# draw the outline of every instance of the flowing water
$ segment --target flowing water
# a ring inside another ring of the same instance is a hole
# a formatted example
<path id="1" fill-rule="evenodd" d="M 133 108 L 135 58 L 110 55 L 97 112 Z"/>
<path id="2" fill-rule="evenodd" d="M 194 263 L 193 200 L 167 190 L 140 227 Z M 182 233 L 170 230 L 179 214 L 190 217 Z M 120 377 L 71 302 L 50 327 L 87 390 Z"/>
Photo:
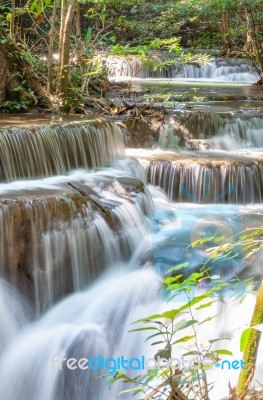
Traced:
<path id="1" fill-rule="evenodd" d="M 107 121 L 100 121 L 100 119 L 95 119 L 87 122 L 43 125 L 35 128 L 30 127 L 16 128 L 2 127 L 0 130 L 0 148 L 1 154 L 0 177 L 0 181 L 9 181 L 18 178 L 29 178 L 47 176 L 54 174 L 60 174 L 71 169 L 83 167 L 87 168 L 89 167 L 93 168 L 105 164 L 108 160 L 123 154 L 123 132 L 117 125 Z"/>
<path id="2" fill-rule="evenodd" d="M 128 358 L 152 357 L 161 346 L 151 346 L 151 341 L 145 342 L 149 332 L 127 332 L 133 328 L 132 322 L 178 304 L 166 305 L 161 294 L 161 280 L 167 270 L 177 264 L 187 263 L 187 268 L 180 272 L 188 276 L 201 268 L 208 259 L 206 250 L 215 243 L 190 246 L 208 235 L 223 237 L 225 242 L 234 241 L 236 236 L 246 229 L 262 226 L 263 212 L 263 123 L 261 102 L 242 102 L 192 105 L 170 113 L 160 131 L 158 149 L 124 149 L 125 128 L 102 118 L 56 121 L 32 121 L 3 118 L 0 128 L 1 160 L 0 165 L 0 307 L 2 319 L 0 329 L 0 399 L 12 400 L 117 400 L 119 391 L 130 388 L 120 380 L 109 387 L 106 377 L 97 378 L 106 370 L 69 370 L 62 362 L 63 358 L 122 357 Z M 257 78 L 255 72 L 248 62 L 216 60 L 204 67 L 195 65 L 181 66 L 175 63 L 168 71 L 145 70 L 137 59 L 131 67 L 117 59 L 118 72 L 112 72 L 115 78 L 128 78 L 138 70 L 139 78 L 171 79 L 202 79 L 249 83 Z M 199 331 L 200 344 L 218 337 L 230 337 L 228 344 L 218 342 L 218 346 L 232 351 L 235 358 L 240 359 L 239 342 L 241 331 L 249 324 L 255 301 L 254 294 L 248 294 L 240 305 L 229 294 L 208 312 L 217 315 Z M 262 258 L 260 254 L 250 263 L 246 262 L 242 251 L 234 259 L 212 263 L 212 273 L 228 281 L 237 276 L 241 280 L 253 277 L 262 280 Z M 213 367 L 207 377 L 215 383 L 210 400 L 219 400 L 228 394 L 228 379 L 234 386 L 239 372 L 228 374 Z M 263 358 L 258 356 L 255 379 L 262 383 Z M 201 320 L 207 317 L 207 311 L 201 309 L 197 317 Z M 183 354 L 184 348 L 177 346 L 176 356 Z M 209 283 L 205 282 L 198 290 L 205 291 Z M 142 398 L 126 394 L 128 400 Z"/>
<path id="3" fill-rule="evenodd" d="M 127 192 L 124 187 L 126 183 L 130 184 L 131 178 L 123 176 L 119 170 L 109 169 L 96 173 L 80 170 L 65 176 L 60 176 L 50 179 L 31 181 L 31 187 L 25 186 L 27 191 L 14 192 L 15 182 L 0 185 L 0 195 L 3 187 L 4 196 L 0 202 L 0 230 L 1 246 L 0 269 L 15 285 L 21 287 L 33 296 L 38 309 L 46 308 L 57 298 L 68 292 L 78 290 L 101 273 L 105 269 L 118 262 L 129 258 L 135 249 L 138 243 L 145 234 L 146 224 L 145 217 L 151 212 L 152 202 L 146 188 L 142 191 Z M 108 218 L 93 209 L 88 201 L 67 186 L 68 181 L 78 186 L 86 185 L 103 208 L 111 210 Z"/>
<path id="4" fill-rule="evenodd" d="M 202 105 L 193 106 L 192 109 L 184 109 L 168 117 L 160 135 L 159 143 L 162 148 L 167 148 L 174 149 L 180 147 L 185 147 L 190 148 L 194 146 L 200 149 L 234 150 L 242 148 L 263 148 L 263 138 L 262 134 L 263 126 L 262 109 L 258 103 L 252 101 L 250 110 L 242 108 L 241 104 L 245 106 L 245 103 L 236 102 L 231 104 L 233 108 L 220 107 L 219 105 Z"/>
<path id="5" fill-rule="evenodd" d="M 31 316 L 31 311 L 28 305 L 25 300 L 20 293 L 15 290 L 13 286 L 6 281 L 1 278 L 0 281 L 0 306 L 1 316 L 0 339 L 0 354 L 2 353 L 12 339 L 24 325 L 26 325 Z"/>
<path id="6" fill-rule="evenodd" d="M 121 57 L 109 57 L 107 60 L 107 65 L 110 71 L 110 77 L 115 80 L 137 78 L 145 79 L 152 78 L 160 79 L 187 80 L 210 80 L 214 82 L 253 82 L 258 79 L 258 74 L 255 68 L 251 63 L 241 59 L 220 59 L 212 60 L 205 65 L 201 65 L 197 63 L 193 63 L 183 64 L 175 59 L 171 59 L 169 65 L 160 67 L 160 68 L 152 66 L 145 66 L 141 60 L 135 57 L 130 57 L 129 59 Z M 161 61 L 161 59 L 157 59 L 156 62 Z"/>
<path id="7" fill-rule="evenodd" d="M 159 299 L 158 295 L 159 281 L 154 272 L 147 270 L 129 272 L 124 269 L 116 275 L 105 278 L 89 289 L 81 293 L 75 294 L 56 306 L 40 320 L 23 332 L 1 358 L 0 365 L 1 370 L 0 395 L 7 400 L 17 399 L 18 393 L 21 400 L 36 399 L 40 400 L 105 399 L 116 399 L 121 386 L 117 384 L 111 391 L 105 382 L 106 378 L 96 379 L 99 375 L 98 371 L 75 371 L 60 370 L 55 361 L 52 369 L 52 359 L 54 355 L 58 360 L 64 357 L 88 358 L 97 356 L 106 357 L 116 357 L 124 354 L 126 358 L 133 357 L 141 357 L 142 349 L 145 356 L 148 351 L 144 341 L 146 335 L 132 335 L 127 346 L 127 332 L 130 327 L 130 323 L 146 313 L 156 310 Z M 11 370 L 14 384 L 10 385 L 10 374 Z M 22 364 L 23 368 L 17 367 Z"/>

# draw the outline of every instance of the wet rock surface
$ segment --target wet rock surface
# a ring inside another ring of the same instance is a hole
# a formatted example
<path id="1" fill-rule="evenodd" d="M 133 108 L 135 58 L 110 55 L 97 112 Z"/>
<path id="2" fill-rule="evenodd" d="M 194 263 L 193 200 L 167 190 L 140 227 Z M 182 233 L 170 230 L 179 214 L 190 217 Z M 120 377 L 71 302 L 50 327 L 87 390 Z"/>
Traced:
<path id="1" fill-rule="evenodd" d="M 109 254 L 123 247 L 122 256 L 130 254 L 131 250 L 128 245 L 130 238 L 123 233 L 122 210 L 127 213 L 125 200 L 132 207 L 138 207 L 147 214 L 146 206 L 148 200 L 141 201 L 145 190 L 143 184 L 135 179 L 124 176 L 118 180 L 106 177 L 104 182 L 105 188 L 114 198 L 106 198 L 95 191 L 96 185 L 92 188 L 84 184 L 80 184 L 84 195 L 70 187 L 60 191 L 53 192 L 48 189 L 24 193 L 17 196 L 11 194 L 0 197 L 0 268 L 2 275 L 6 276 L 16 287 L 30 299 L 35 301 L 37 309 L 45 309 L 48 305 L 62 296 L 76 289 L 76 270 L 81 276 L 81 281 L 77 283 L 80 287 L 97 277 L 109 263 Z M 108 243 L 109 253 L 101 251 L 101 245 L 105 247 L 109 233 L 113 239 L 114 251 Z M 76 240 L 83 241 L 84 250 L 78 247 Z M 102 237 L 104 229 L 106 237 Z M 102 181 L 98 177 L 98 184 Z"/>

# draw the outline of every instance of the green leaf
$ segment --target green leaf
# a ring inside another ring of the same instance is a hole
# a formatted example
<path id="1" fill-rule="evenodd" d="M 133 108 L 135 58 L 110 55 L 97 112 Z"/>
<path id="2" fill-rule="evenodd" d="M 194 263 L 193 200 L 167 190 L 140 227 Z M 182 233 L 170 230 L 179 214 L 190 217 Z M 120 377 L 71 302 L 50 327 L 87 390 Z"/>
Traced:
<path id="1" fill-rule="evenodd" d="M 209 322 L 214 319 L 216 315 L 215 316 L 209 317 L 208 317 L 199 323 L 199 325 L 203 324 L 204 323 Z"/>
<path id="2" fill-rule="evenodd" d="M 211 301 L 211 302 L 206 303 L 197 307 L 196 310 L 198 310 L 209 307 L 214 303 L 215 303 L 215 301 Z"/>
<path id="3" fill-rule="evenodd" d="M 189 336 L 185 336 L 179 339 L 172 343 L 172 345 L 180 343 L 184 343 L 187 342 L 192 339 L 195 338 L 195 335 L 187 335 Z"/>
<path id="4" fill-rule="evenodd" d="M 147 342 L 148 341 L 153 338 L 158 336 L 167 334 L 167 332 L 158 332 L 158 333 L 151 335 L 148 337 L 147 337 L 145 341 Z"/>
<path id="5" fill-rule="evenodd" d="M 170 319 L 174 319 L 179 313 L 178 309 L 172 309 L 174 310 L 167 311 L 162 314 L 162 318 Z"/>
<path id="6" fill-rule="evenodd" d="M 190 280 L 191 281 L 197 282 L 199 279 L 200 278 L 207 277 L 207 271 L 202 271 L 204 272 L 196 272 L 192 273 L 186 281 Z"/>
<path id="7" fill-rule="evenodd" d="M 93 31 L 92 27 L 88 27 L 86 34 L 87 45 L 88 44 L 90 44 L 92 36 Z"/>
<path id="8" fill-rule="evenodd" d="M 160 330 L 156 327 L 152 326 L 150 327 L 144 327 L 131 330 L 128 331 L 130 332 L 142 331 L 151 330 Z"/>
<path id="9" fill-rule="evenodd" d="M 143 392 L 142 388 L 138 387 L 136 388 L 128 389 L 120 392 L 119 391 L 118 396 L 122 394 L 132 393 L 136 394 L 142 392 Z"/>
<path id="10" fill-rule="evenodd" d="M 190 320 L 187 320 L 189 321 L 185 320 L 181 321 L 174 327 L 174 332 L 182 330 L 194 325 L 197 323 L 198 323 L 198 321 L 194 319 Z"/>
<path id="11" fill-rule="evenodd" d="M 172 284 L 166 287 L 166 291 L 168 292 L 172 291 L 181 290 L 181 284 L 179 283 L 175 283 L 173 284 Z"/>
<path id="12" fill-rule="evenodd" d="M 42 6 L 40 4 L 36 4 L 35 8 L 37 13 L 40 14 L 41 14 L 43 10 L 42 11 Z"/>
<path id="13" fill-rule="evenodd" d="M 158 341 L 150 344 L 153 345 L 151 346 L 162 344 L 165 342 L 163 341 Z"/>
<path id="14" fill-rule="evenodd" d="M 171 268 L 167 271 L 166 272 L 165 274 L 167 275 L 172 272 L 175 271 L 181 270 L 182 268 L 186 268 L 188 266 L 188 262 L 184 263 L 183 263 Z"/>
<path id="15" fill-rule="evenodd" d="M 192 299 L 187 303 L 183 306 L 178 309 L 178 312 L 180 312 L 188 309 L 196 304 L 197 304 L 205 299 L 212 296 L 210 294 L 209 292 L 204 294 L 203 295 L 197 296 Z"/>
<path id="16" fill-rule="evenodd" d="M 231 340 L 231 338 L 219 338 L 215 339 L 209 340 L 209 343 L 212 344 L 218 341 L 225 340 Z"/>
<path id="17" fill-rule="evenodd" d="M 161 314 L 155 314 L 146 318 L 136 321 L 137 322 L 145 322 L 160 319 L 164 319 L 162 318 L 169 319 L 173 319 L 180 313 L 180 309 L 172 309 L 174 310 L 167 311 Z"/>
<path id="18" fill-rule="evenodd" d="M 199 244 L 201 245 L 207 242 L 209 242 L 213 240 L 214 238 L 210 236 L 209 237 L 205 237 L 201 239 L 199 239 L 191 243 L 191 247 L 194 248 Z"/>
<path id="19" fill-rule="evenodd" d="M 134 323 L 142 322 L 146 322 L 154 320 L 159 319 L 161 318 L 161 314 L 154 314 L 154 315 L 147 317 L 143 319 L 138 320 Z"/>
<path id="20" fill-rule="evenodd" d="M 214 353 L 216 353 L 220 355 L 226 355 L 233 356 L 233 353 L 231 351 L 227 350 L 214 350 Z"/>
<path id="21" fill-rule="evenodd" d="M 189 351 L 191 352 L 184 353 L 183 356 L 189 356 L 192 355 L 190 356 L 195 355 L 199 355 L 199 352 L 197 351 Z"/>
<path id="22" fill-rule="evenodd" d="M 168 284 L 176 282 L 181 278 L 183 277 L 183 274 L 179 274 L 179 275 L 174 276 L 176 277 L 169 277 L 163 280 L 164 285 L 165 284 Z"/>
<path id="23" fill-rule="evenodd" d="M 96 46 L 98 46 L 98 44 L 100 44 L 110 33 L 111 35 L 111 32 L 107 32 L 105 33 L 101 36 L 100 37 L 96 42 Z"/>
<path id="24" fill-rule="evenodd" d="M 245 349 L 247 345 L 249 337 L 250 334 L 252 329 L 254 328 L 250 327 L 246 329 L 242 332 L 242 334 L 240 340 L 240 352 L 244 352 Z"/>

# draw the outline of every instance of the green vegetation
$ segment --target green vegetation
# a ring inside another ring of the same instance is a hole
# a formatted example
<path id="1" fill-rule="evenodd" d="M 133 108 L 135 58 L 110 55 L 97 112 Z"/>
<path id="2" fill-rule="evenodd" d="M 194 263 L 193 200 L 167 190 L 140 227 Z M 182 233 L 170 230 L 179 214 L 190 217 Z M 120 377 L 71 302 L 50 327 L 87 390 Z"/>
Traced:
<path id="1" fill-rule="evenodd" d="M 154 71 L 171 67 L 179 60 L 181 64 L 193 63 L 206 64 L 215 54 L 224 57 L 243 57 L 249 59 L 257 68 L 259 75 L 258 86 L 263 84 L 263 0 L 180 0 L 176 1 L 166 0 L 92 0 L 2 0 L 0 4 L 0 111 L 11 112 L 21 112 L 36 107 L 51 111 L 71 113 L 89 113 L 91 109 L 99 112 L 119 115 L 133 106 L 127 103 L 122 106 L 114 105 L 108 95 L 113 85 L 108 78 L 107 57 L 113 57 L 119 59 L 136 60 Z M 231 354 L 230 350 L 216 348 L 219 338 L 210 338 L 207 344 L 199 341 L 199 329 L 216 317 L 212 314 L 203 319 L 199 319 L 199 312 L 204 309 L 211 310 L 224 290 L 231 289 L 238 297 L 240 286 L 253 284 L 249 278 L 242 282 L 237 278 L 229 282 L 210 276 L 208 265 L 184 279 L 177 266 L 168 272 L 164 284 L 170 300 L 183 294 L 186 298 L 185 303 L 177 308 L 169 308 L 161 314 L 149 316 L 136 322 L 141 325 L 133 331 L 150 331 L 147 341 L 156 347 L 156 357 L 170 358 L 177 346 L 187 346 L 184 355 L 194 357 L 197 367 L 191 370 L 167 365 L 151 371 L 145 376 L 129 377 L 120 371 L 111 382 L 121 379 L 136 386 L 132 391 L 145 394 L 145 399 L 158 398 L 160 390 L 169 400 L 190 398 L 199 399 L 208 399 L 211 385 L 207 378 L 207 364 L 202 361 L 208 359 L 214 363 Z M 263 320 L 263 287 L 261 286 L 249 329 L 245 329 L 241 337 L 241 349 L 248 369 L 241 372 L 233 400 L 243 397 L 253 377 Z M 263 230 L 258 230 L 240 236 L 234 245 L 244 248 L 246 262 L 263 248 Z M 167 92 L 144 94 L 142 98 L 152 106 L 157 102 L 196 101 L 200 102 L 206 99 L 196 94 Z M 231 244 L 210 248 L 209 253 L 212 260 L 222 257 L 230 257 L 234 249 Z M 207 279 L 213 283 L 204 294 L 197 294 L 194 289 Z M 230 98 L 221 93 L 216 97 L 223 96 L 223 100 Z M 140 116 L 140 111 L 135 111 L 136 118 Z M 153 390 L 149 398 L 148 390 Z M 162 382 L 155 386 L 155 381 Z"/>
<path id="2" fill-rule="evenodd" d="M 262 249 L 262 228 L 241 233 L 232 244 L 228 243 L 220 244 L 225 239 L 206 237 L 191 244 L 192 248 L 205 242 L 214 244 L 216 246 L 206 249 L 210 257 L 200 272 L 195 272 L 185 278 L 184 269 L 188 267 L 188 263 L 181 264 L 168 270 L 163 281 L 164 288 L 167 295 L 167 308 L 164 312 L 146 317 L 134 323 L 140 326 L 131 330 L 130 332 L 146 331 L 149 335 L 146 340 L 154 347 L 158 349 L 155 354 L 155 360 L 162 359 L 162 363 L 158 362 L 156 367 L 149 370 L 146 375 L 131 376 L 121 369 L 110 381 L 110 385 L 117 381 L 121 380 L 127 384 L 127 389 L 120 393 L 143 393 L 143 399 L 176 399 L 183 400 L 192 399 L 209 400 L 213 383 L 209 381 L 207 373 L 217 363 L 233 355 L 229 348 L 231 348 L 231 339 L 227 337 L 210 337 L 206 344 L 202 342 L 202 329 L 209 329 L 209 323 L 217 317 L 217 307 L 224 295 L 228 296 L 231 291 L 231 301 L 242 303 L 248 293 L 257 293 L 257 299 L 250 327 L 243 330 L 240 339 L 240 349 L 243 354 L 243 362 L 246 368 L 240 368 L 239 378 L 236 389 L 229 386 L 229 399 L 234 400 L 243 399 L 251 384 L 255 370 L 258 348 L 262 330 L 263 316 L 263 285 L 257 290 L 253 289 L 258 285 L 258 278 L 250 277 L 242 280 L 237 276 L 227 282 L 218 276 L 211 276 L 211 269 L 210 264 L 217 260 L 225 260 L 235 257 L 241 250 L 247 263 Z M 177 354 L 184 358 L 184 363 L 179 366 Z M 206 282 L 207 290 L 201 285 Z M 229 346 L 222 348 L 222 342 Z M 205 316 L 201 313 L 205 309 Z M 198 287 L 204 288 L 198 291 Z"/>
<path id="3" fill-rule="evenodd" d="M 40 104 L 50 108 L 50 103 L 44 96 L 39 87 L 32 86 L 32 73 L 36 77 L 55 108 L 70 112 L 85 112 L 87 107 L 96 107 L 105 112 L 110 110 L 110 104 L 102 99 L 110 88 L 107 76 L 107 69 L 101 61 L 101 53 L 122 56 L 135 55 L 148 65 L 158 68 L 164 68 L 174 60 L 157 60 L 152 53 L 156 49 L 166 50 L 183 62 L 207 62 L 210 58 L 204 54 L 196 54 L 196 50 L 206 50 L 223 55 L 248 57 L 256 66 L 261 76 L 263 68 L 262 41 L 263 0 L 248 1 L 244 0 L 181 0 L 174 2 L 166 0 L 162 1 L 99 0 L 93 1 L 64 0 L 60 2 L 56 0 L 31 0 L 19 2 L 14 0 L 0 2 L 0 63 L 5 66 L 0 70 L 0 97 L 1 109 L 24 109 L 26 96 L 29 106 Z M 5 77 L 6 71 L 15 72 L 24 75 L 10 86 Z M 14 90 L 22 85 L 24 89 L 14 97 Z M 25 62 L 31 68 L 30 73 L 25 74 Z M 14 62 L 14 55 L 21 60 Z M 7 43 L 12 43 L 12 50 Z M 261 78 L 257 84 L 263 83 Z M 9 60 L 10 53 L 13 61 Z"/>

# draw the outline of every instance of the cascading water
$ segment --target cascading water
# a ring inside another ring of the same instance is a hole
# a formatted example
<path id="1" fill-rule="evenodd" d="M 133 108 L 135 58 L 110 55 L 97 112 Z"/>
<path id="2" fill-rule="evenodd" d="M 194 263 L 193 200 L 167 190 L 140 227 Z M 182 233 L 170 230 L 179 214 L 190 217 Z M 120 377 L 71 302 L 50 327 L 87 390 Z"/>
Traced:
<path id="1" fill-rule="evenodd" d="M 24 330 L 3 356 L 0 361 L 1 376 L 0 381 L 0 397 L 9 400 L 14 400 L 19 392 L 20 400 L 41 400 L 104 399 L 115 400 L 118 393 L 121 389 L 121 385 L 115 384 L 110 391 L 103 378 L 98 379 L 99 371 L 74 371 L 60 370 L 54 359 L 59 360 L 64 357 L 90 358 L 94 356 L 109 357 L 118 357 L 122 355 L 126 358 L 139 357 L 150 352 L 144 342 L 146 335 L 130 334 L 131 338 L 127 339 L 127 334 L 131 323 L 146 313 L 155 311 L 159 302 L 159 278 L 149 270 L 130 272 L 124 270 L 121 275 L 105 278 L 95 285 L 81 293 L 73 295 L 59 304 L 41 319 L 29 328 Z M 13 371 L 13 384 L 10 385 L 10 371 Z"/>
<path id="2" fill-rule="evenodd" d="M 0 273 L 27 295 L 37 312 L 44 313 L 37 321 L 29 323 L 18 333 L 17 328 L 26 323 L 22 302 L 12 293 L 13 303 L 9 301 L 10 291 L 1 281 L 0 305 L 6 320 L 5 329 L 0 328 L 0 352 L 0 398 L 7 400 L 116 400 L 119 391 L 128 388 L 119 381 L 109 389 L 104 378 L 96 379 L 102 371 L 71 371 L 64 366 L 58 370 L 57 363 L 61 358 L 128 357 L 154 356 L 158 349 L 145 343 L 147 332 L 128 333 L 132 322 L 154 313 L 165 307 L 159 294 L 162 275 L 166 269 L 178 263 L 189 262 L 189 271 L 199 269 L 207 258 L 204 248 L 196 248 L 192 253 L 188 251 L 189 245 L 213 227 L 230 238 L 245 227 L 261 223 L 258 216 L 262 214 L 261 205 L 223 204 L 211 208 L 194 203 L 209 202 L 242 203 L 262 201 L 262 160 L 258 157 L 235 156 L 230 162 L 228 154 L 196 153 L 163 153 L 159 151 L 146 155 L 130 152 L 139 162 L 130 158 L 114 160 L 113 166 L 95 172 L 84 170 L 69 171 L 74 168 L 97 166 L 123 154 L 122 129 L 112 123 L 100 121 L 99 126 L 93 121 L 62 126 L 18 129 L 19 139 L 5 134 L 14 128 L 6 128 L 2 136 L 3 149 L 9 155 L 7 167 L 1 160 L 1 176 L 5 182 L 0 184 Z M 237 274 L 262 276 L 261 267 L 248 270 L 241 256 L 221 270 L 221 265 L 214 265 L 214 272 L 228 280 Z M 232 338 L 231 347 L 239 356 L 237 331 L 240 321 L 232 320 L 229 334 Z M 222 391 L 223 378 L 214 384 L 212 400 L 218 400 L 227 394 L 227 381 Z M 155 185 L 162 186 L 171 198 L 190 204 L 170 203 L 160 189 L 151 187 L 151 195 L 144 183 L 146 179 Z M 248 304 L 245 300 L 237 309 L 248 322 L 253 308 L 253 299 Z M 220 326 L 218 334 L 224 336 L 220 314 L 218 319 L 209 322 L 210 332 Z M 54 305 L 57 299 L 73 291 L 79 291 Z M 37 180 L 31 178 L 53 174 L 66 174 Z M 13 312 L 7 317 L 7 303 L 13 304 Z M 233 310 L 222 306 L 221 311 L 229 316 Z M 218 119 L 218 126 L 224 130 L 228 126 Z M 201 340 L 207 341 L 206 327 Z M 237 375 L 231 376 L 231 383 L 235 384 Z M 257 373 L 263 367 L 259 360 Z M 32 180 L 13 181 L 24 177 Z M 213 380 L 217 370 L 210 373 Z M 127 399 L 135 398 L 128 393 Z"/>
<path id="3" fill-rule="evenodd" d="M 15 336 L 22 327 L 28 323 L 28 317 L 30 314 L 30 310 L 25 300 L 6 280 L 0 279 L 0 312 L 1 316 L 0 339 L 0 354 L 5 349 L 8 344 Z"/>
<path id="4" fill-rule="evenodd" d="M 20 128 L 15 127 L 11 128 L 0 128 L 0 150 L 1 154 L 0 171 L 0 181 L 9 181 L 20 178 L 32 178 L 36 177 L 49 176 L 53 174 L 60 174 L 75 168 L 92 168 L 103 165 L 108 161 L 124 154 L 123 139 L 124 130 L 112 122 L 101 119 L 95 119 L 85 122 L 74 122 L 62 124 L 54 124 L 38 126 L 33 129 L 24 127 Z"/>
<path id="5" fill-rule="evenodd" d="M 37 313 L 49 306 L 57 299 L 66 293 L 78 290 L 97 276 L 108 266 L 129 257 L 145 230 L 145 218 L 151 207 L 151 201 L 143 185 L 119 170 L 94 173 L 82 171 L 68 175 L 34 181 L 32 178 L 68 172 L 74 168 L 83 167 L 97 167 L 124 154 L 123 138 L 125 130 L 110 121 L 96 118 L 89 121 L 70 122 L 62 124 L 44 124 L 33 127 L 0 127 L 1 159 L 1 177 L 4 182 L 0 186 L 0 272 L 34 301 Z M 85 184 L 88 192 L 85 198 L 77 191 L 68 188 L 68 181 L 79 186 Z M 27 181 L 11 181 L 18 178 L 31 178 Z M 115 179 L 118 174 L 121 182 Z"/>
<path id="6" fill-rule="evenodd" d="M 137 157 L 144 168 L 148 182 L 154 185 L 159 186 L 168 194 L 169 198 L 180 202 L 209 203 L 245 203 L 262 202 L 263 196 L 262 188 L 263 170 L 263 162 L 259 159 L 251 160 L 245 156 L 235 158 L 234 154 L 232 161 L 227 160 L 226 154 L 212 154 L 208 152 L 196 153 L 177 153 L 157 151 L 147 151 L 142 152 L 130 149 L 127 153 Z"/>
<path id="7" fill-rule="evenodd" d="M 171 54 L 165 61 L 168 61 L 167 65 L 161 67 L 145 66 L 141 60 L 135 57 L 129 57 L 125 58 L 119 57 L 109 57 L 106 61 L 109 71 L 110 77 L 115 80 L 138 78 L 143 79 L 152 78 L 159 79 L 190 80 L 210 80 L 214 82 L 253 82 L 258 80 L 258 74 L 255 68 L 248 62 L 242 59 L 221 59 L 219 58 L 211 61 L 206 65 L 201 65 L 197 63 L 191 63 L 189 64 L 181 63 L 175 59 L 171 59 Z M 155 58 L 153 59 L 157 62 L 163 61 L 163 57 Z"/>
<path id="8" fill-rule="evenodd" d="M 35 302 L 38 310 L 45 308 L 53 303 L 57 298 L 70 291 L 79 289 L 99 275 L 103 270 L 117 262 L 128 258 L 135 249 L 137 244 L 145 234 L 146 224 L 146 215 L 150 213 L 151 207 L 151 200 L 144 185 L 140 183 L 140 188 L 134 189 L 134 185 L 139 182 L 133 178 L 121 175 L 116 181 L 115 177 L 121 171 L 109 169 L 108 173 L 90 173 L 82 171 L 63 177 L 58 177 L 57 182 L 49 183 L 50 179 L 33 182 L 41 197 L 32 195 L 30 191 L 19 199 L 8 199 L 7 194 L 0 204 L 0 238 L 1 242 L 0 269 L 13 283 L 35 298 Z M 77 193 L 73 193 L 63 184 L 63 180 L 72 181 L 77 185 L 85 181 L 95 197 L 108 214 L 100 213 L 89 198 L 85 199 Z M 53 195 L 47 191 L 54 187 L 65 193 Z M 45 198 L 41 190 L 41 184 L 45 189 Z M 15 183 L 0 185 L 13 187 Z M 129 191 L 125 190 L 125 183 L 130 187 Z"/>
<path id="9" fill-rule="evenodd" d="M 236 112 L 229 113 L 193 110 L 194 111 L 182 111 L 168 118 L 160 133 L 159 144 L 162 148 L 178 149 L 180 147 L 194 147 L 197 149 L 209 149 L 232 150 L 239 148 L 263 148 L 263 119 L 259 111 L 238 113 Z"/>

